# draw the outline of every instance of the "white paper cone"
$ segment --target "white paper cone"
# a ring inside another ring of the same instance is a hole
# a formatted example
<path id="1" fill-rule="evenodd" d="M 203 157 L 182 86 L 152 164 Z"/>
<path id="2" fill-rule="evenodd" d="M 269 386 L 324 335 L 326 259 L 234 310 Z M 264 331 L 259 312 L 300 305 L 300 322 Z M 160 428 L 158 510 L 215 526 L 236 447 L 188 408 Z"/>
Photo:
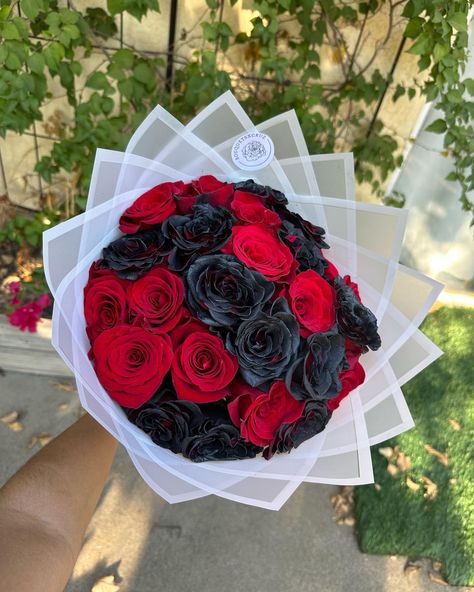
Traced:
<path id="1" fill-rule="evenodd" d="M 86 212 L 46 232 L 44 236 L 45 273 L 55 300 L 53 320 L 53 344 L 75 374 L 82 406 L 126 447 L 139 473 L 156 492 L 172 504 L 212 494 L 236 501 L 274 510 L 279 509 L 301 482 L 345 484 L 360 484 L 374 481 L 369 447 L 411 428 L 414 423 L 399 387 L 442 354 L 417 328 L 442 289 L 440 284 L 398 263 L 406 222 L 406 211 L 356 202 L 352 154 L 309 155 L 296 115 L 291 110 L 255 127 L 231 93 L 225 93 L 207 107 L 185 127 L 158 105 L 133 134 L 125 153 L 97 150 Z M 119 236 L 118 221 L 122 212 L 140 195 L 152 186 L 166 181 L 189 180 L 204 174 L 213 174 L 221 180 L 234 181 L 250 178 L 286 192 L 292 210 L 327 230 L 327 241 L 331 246 L 328 256 L 343 274 L 348 274 L 358 283 L 363 302 L 377 314 L 383 347 L 362 357 L 361 362 L 366 372 L 366 382 L 351 393 L 334 413 L 325 431 L 304 443 L 290 454 L 275 455 L 269 462 L 260 457 L 238 461 L 196 463 L 156 446 L 146 434 L 129 422 L 121 408 L 109 397 L 99 382 L 87 354 L 90 346 L 86 335 L 83 307 L 83 293 L 91 263 L 100 257 L 102 248 Z M 250 173 L 238 169 L 231 157 L 231 148 L 236 138 L 251 131 L 265 132 L 275 144 L 275 157 L 266 168 Z"/>

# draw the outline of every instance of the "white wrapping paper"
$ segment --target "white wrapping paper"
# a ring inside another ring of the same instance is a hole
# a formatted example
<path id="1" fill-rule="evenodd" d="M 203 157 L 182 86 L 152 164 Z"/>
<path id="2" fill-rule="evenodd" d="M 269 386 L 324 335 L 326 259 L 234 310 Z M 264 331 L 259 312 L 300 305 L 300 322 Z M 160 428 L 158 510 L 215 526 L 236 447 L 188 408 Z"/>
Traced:
<path id="1" fill-rule="evenodd" d="M 407 211 L 356 202 L 352 154 L 309 155 L 296 115 L 290 110 L 255 127 L 231 93 L 225 93 L 213 102 L 185 127 L 160 106 L 155 108 L 132 136 L 125 153 L 97 149 L 86 212 L 47 231 L 44 236 L 44 261 L 47 280 L 55 300 L 53 319 L 53 345 L 74 373 L 82 406 L 125 446 L 141 476 L 161 496 L 172 504 L 211 494 L 268 509 L 278 510 L 302 482 L 342 484 L 360 484 L 374 482 L 369 447 L 413 427 L 413 422 L 400 387 L 437 358 L 442 352 L 417 329 L 443 287 L 439 283 L 399 264 Z M 127 420 L 123 411 L 107 394 L 99 382 L 87 354 L 90 346 L 86 335 L 83 308 L 83 293 L 91 263 L 100 257 L 102 248 L 119 236 L 118 221 L 122 212 L 147 189 L 164 181 L 190 180 L 204 174 L 213 174 L 220 179 L 234 182 L 250 178 L 285 192 L 294 211 L 327 230 L 326 240 L 331 247 L 328 256 L 343 274 L 349 274 L 359 285 L 362 300 L 377 316 L 383 347 L 363 356 L 360 361 L 366 370 L 366 381 L 341 403 L 324 431 L 288 454 L 275 455 L 269 462 L 260 457 L 237 461 L 194 463 L 155 445 L 147 435 Z M 238 169 L 231 159 L 231 149 L 236 138 L 250 131 L 264 132 L 273 140 L 276 155 L 267 167 L 251 173 Z"/>

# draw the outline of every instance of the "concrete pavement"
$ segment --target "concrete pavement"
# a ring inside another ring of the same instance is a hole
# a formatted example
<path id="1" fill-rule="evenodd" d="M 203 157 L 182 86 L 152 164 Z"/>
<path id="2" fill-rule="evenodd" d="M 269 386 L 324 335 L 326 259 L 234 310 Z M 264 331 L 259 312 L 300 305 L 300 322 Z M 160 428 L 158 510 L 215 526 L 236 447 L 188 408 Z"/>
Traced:
<path id="1" fill-rule="evenodd" d="M 82 550 L 66 592 L 89 592 L 101 576 L 114 575 L 119 592 L 221 592 L 228 590 L 251 592 L 421 592 L 444 590 L 462 592 L 468 589 L 447 587 L 431 582 L 427 576 L 427 561 L 417 573 L 403 575 L 404 558 L 368 556 L 359 552 L 352 528 L 334 523 L 330 497 L 337 487 L 303 484 L 278 513 L 250 507 L 213 497 L 170 506 L 150 490 L 135 470 L 124 448 L 120 447 L 104 492 L 85 539 Z M 67 390 L 68 379 L 7 372 L 0 379 L 0 417 L 12 411 L 19 411 L 24 430 L 15 432 L 0 422 L 0 486 L 39 448 L 27 449 L 31 438 L 43 432 L 57 435 L 79 417 L 80 408 L 76 392 Z"/>

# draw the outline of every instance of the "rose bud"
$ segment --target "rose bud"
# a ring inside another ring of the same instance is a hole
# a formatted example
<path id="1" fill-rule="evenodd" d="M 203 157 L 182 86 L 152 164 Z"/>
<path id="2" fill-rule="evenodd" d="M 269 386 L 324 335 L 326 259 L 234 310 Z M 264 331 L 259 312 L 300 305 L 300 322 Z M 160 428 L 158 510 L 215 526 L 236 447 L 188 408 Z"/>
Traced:
<path id="1" fill-rule="evenodd" d="M 186 278 L 186 295 L 189 308 L 201 321 L 210 326 L 221 327 L 230 327 L 245 320 L 250 320 L 258 316 L 275 291 L 273 284 L 265 279 L 263 275 L 256 271 L 249 269 L 234 256 L 226 255 L 210 255 L 201 257 L 190 266 Z"/>

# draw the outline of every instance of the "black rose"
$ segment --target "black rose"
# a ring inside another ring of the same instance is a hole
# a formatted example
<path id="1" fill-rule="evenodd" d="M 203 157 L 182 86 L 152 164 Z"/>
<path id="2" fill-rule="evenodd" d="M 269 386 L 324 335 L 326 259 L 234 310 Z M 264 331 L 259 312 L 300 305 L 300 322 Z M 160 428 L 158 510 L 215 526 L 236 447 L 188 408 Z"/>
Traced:
<path id="1" fill-rule="evenodd" d="M 273 304 L 269 314 L 261 313 L 256 319 L 249 321 L 244 321 L 239 327 L 235 335 L 228 334 L 226 347 L 237 356 L 242 377 L 251 386 L 266 390 L 270 387 L 270 383 L 284 375 L 288 367 L 294 359 L 300 343 L 300 331 L 298 322 L 291 312 L 285 298 L 279 297 Z"/>
<path id="2" fill-rule="evenodd" d="M 282 226 L 279 232 L 280 238 L 286 242 L 288 236 L 295 236 L 309 241 L 321 249 L 328 249 L 329 245 L 325 241 L 325 232 L 324 228 L 317 226 L 306 220 L 296 213 L 291 211 L 288 208 L 279 206 L 274 208 L 282 220 Z"/>
<path id="3" fill-rule="evenodd" d="M 219 418 L 208 418 L 194 429 L 192 434 L 184 439 L 181 451 L 184 456 L 195 462 L 200 462 L 216 460 L 235 460 L 249 458 L 254 458 L 262 449 L 242 439 L 239 430 L 231 423 Z"/>
<path id="4" fill-rule="evenodd" d="M 284 194 L 280 191 L 267 186 L 262 185 L 255 182 L 251 179 L 240 182 L 234 184 L 234 190 L 244 191 L 261 197 L 266 206 L 270 206 L 279 205 L 283 206 L 289 203 Z"/>
<path id="5" fill-rule="evenodd" d="M 274 453 L 279 453 L 288 452 L 297 447 L 304 442 L 324 430 L 332 414 L 328 409 L 325 401 L 317 400 L 310 400 L 306 403 L 304 412 L 302 416 L 292 424 L 284 424 L 280 427 L 273 440 L 264 453 L 265 459 L 270 459 Z"/>
<path id="6" fill-rule="evenodd" d="M 101 267 L 114 270 L 119 277 L 129 280 L 135 280 L 142 274 L 161 262 L 168 251 L 165 238 L 159 229 L 156 228 L 132 234 L 126 235 L 112 242 L 107 247 L 103 249 Z"/>
<path id="7" fill-rule="evenodd" d="M 201 257 L 190 266 L 186 278 L 186 297 L 190 309 L 199 319 L 208 325 L 218 327 L 229 327 L 246 320 L 250 320 L 258 316 L 273 294 L 274 290 L 273 283 L 269 281 L 260 273 L 247 267 L 233 255 L 210 255 Z"/>
<path id="8" fill-rule="evenodd" d="M 299 265 L 299 271 L 305 271 L 310 269 L 316 271 L 319 275 L 324 276 L 325 271 L 329 264 L 323 255 L 320 247 L 308 240 L 296 238 L 296 239 L 293 243 L 289 245 L 293 252 L 295 258 Z"/>
<path id="9" fill-rule="evenodd" d="M 339 375 L 346 365 L 345 354 L 345 338 L 334 329 L 323 333 L 314 333 L 308 337 L 300 355 L 287 371 L 285 384 L 296 400 L 313 399 L 328 399 L 337 395 L 342 387 Z"/>
<path id="10" fill-rule="evenodd" d="M 190 401 L 182 400 L 172 400 L 174 401 L 157 402 L 148 402 L 140 408 L 135 410 L 126 411 L 130 421 L 149 435 L 154 443 L 175 453 L 181 452 L 183 440 L 190 435 L 192 428 L 198 425 L 203 421 L 203 415 L 197 404 Z"/>
<path id="11" fill-rule="evenodd" d="M 347 337 L 352 341 L 362 347 L 366 352 L 368 348 L 374 351 L 378 349 L 381 345 L 381 340 L 378 333 L 377 320 L 374 314 L 366 307 L 361 303 L 350 286 L 346 285 L 341 277 L 337 276 L 334 280 L 333 284 L 336 292 L 336 313 L 337 323 L 341 334 Z"/>
<path id="12" fill-rule="evenodd" d="M 183 271 L 200 255 L 205 255 L 219 251 L 231 237 L 234 218 L 229 210 L 221 206 L 214 207 L 207 203 L 193 206 L 191 215 L 173 215 L 163 223 L 162 230 L 165 237 L 171 240 L 173 246 L 168 259 L 170 269 L 176 271 Z"/>

